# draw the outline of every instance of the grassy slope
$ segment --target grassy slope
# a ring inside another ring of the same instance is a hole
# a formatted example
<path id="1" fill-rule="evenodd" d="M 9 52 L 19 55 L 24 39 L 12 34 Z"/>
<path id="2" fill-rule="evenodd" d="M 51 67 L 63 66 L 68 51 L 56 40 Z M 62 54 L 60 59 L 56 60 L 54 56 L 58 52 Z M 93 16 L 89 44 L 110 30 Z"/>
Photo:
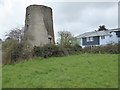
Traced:
<path id="1" fill-rule="evenodd" d="M 0 90 L 2 89 L 2 65 L 0 63 Z"/>
<path id="2" fill-rule="evenodd" d="M 3 87 L 24 87 L 47 88 L 51 87 L 56 88 L 54 87 L 60 88 L 64 88 L 78 87 L 83 88 L 88 87 L 86 88 L 97 87 L 97 88 L 104 87 L 117 87 L 118 85 L 118 61 L 118 55 L 112 54 L 83 54 L 81 55 L 76 55 L 64 57 L 60 57 L 56 58 L 56 57 L 45 59 L 42 60 L 38 58 L 30 61 L 22 62 L 17 64 L 11 65 L 7 65 L 3 67 Z"/>

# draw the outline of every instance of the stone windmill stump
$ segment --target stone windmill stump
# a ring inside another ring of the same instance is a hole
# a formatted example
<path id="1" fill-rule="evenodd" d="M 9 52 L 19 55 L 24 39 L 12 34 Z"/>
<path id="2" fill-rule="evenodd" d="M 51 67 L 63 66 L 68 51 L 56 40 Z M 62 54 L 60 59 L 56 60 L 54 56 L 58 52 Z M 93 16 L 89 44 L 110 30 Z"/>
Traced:
<path id="1" fill-rule="evenodd" d="M 25 42 L 28 42 L 32 47 L 37 46 L 41 46 L 51 43 L 55 44 L 53 43 L 55 43 L 54 38 L 53 21 L 52 14 L 52 9 L 49 7 L 41 5 L 31 5 L 26 8 L 26 12 L 25 27 Z M 48 40 L 50 40 L 49 37 L 50 35 L 51 37 L 51 41 Z"/>

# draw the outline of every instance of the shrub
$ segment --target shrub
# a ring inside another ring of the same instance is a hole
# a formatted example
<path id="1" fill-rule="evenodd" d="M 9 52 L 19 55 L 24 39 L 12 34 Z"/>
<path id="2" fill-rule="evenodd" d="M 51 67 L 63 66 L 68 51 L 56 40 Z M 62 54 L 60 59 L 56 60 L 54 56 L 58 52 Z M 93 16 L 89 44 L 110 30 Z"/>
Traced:
<path id="1" fill-rule="evenodd" d="M 33 49 L 33 56 L 38 57 L 46 57 L 44 58 L 49 57 L 55 56 L 56 57 L 61 56 L 65 56 L 70 54 L 74 54 L 76 52 L 80 52 L 81 51 L 81 47 L 77 45 L 73 46 L 69 45 L 64 46 L 58 45 L 52 45 L 48 44 L 50 45 L 46 45 L 42 47 L 37 46 L 39 47 L 35 46 Z"/>
<path id="2" fill-rule="evenodd" d="M 82 53 L 90 53 L 91 51 L 91 47 L 85 47 L 82 49 Z"/>
<path id="3" fill-rule="evenodd" d="M 67 50 L 69 54 L 74 54 L 76 52 L 81 52 L 82 48 L 82 47 L 77 44 L 73 45 L 67 45 L 63 47 L 67 49 L 65 50 Z"/>
<path id="4" fill-rule="evenodd" d="M 14 49 L 12 49 L 11 54 L 11 60 L 16 62 L 20 57 L 21 59 L 23 45 L 21 43 L 17 43 L 14 45 Z"/>
<path id="5" fill-rule="evenodd" d="M 2 58 L 3 56 L 2 60 L 3 64 L 12 63 L 12 52 L 16 51 L 15 50 L 15 49 L 17 42 L 14 40 L 8 40 L 10 41 L 3 42 L 2 47 L 2 51 L 3 53 L 2 56 L 3 54 Z"/>
<path id="6" fill-rule="evenodd" d="M 63 56 L 68 55 L 68 54 L 65 48 L 62 47 L 57 45 L 48 45 L 50 44 L 43 46 L 44 47 L 35 46 L 33 49 L 33 56 L 38 57 L 44 57 L 45 58 L 53 56 Z"/>
<path id="7" fill-rule="evenodd" d="M 2 55 L 3 59 L 2 60 L 3 64 L 7 64 L 12 63 L 19 61 L 23 59 L 29 59 L 31 56 L 31 52 L 28 50 L 24 48 L 23 43 L 20 43 L 15 40 L 10 40 L 3 42 L 2 53 L 3 51 Z"/>
<path id="8" fill-rule="evenodd" d="M 114 54 L 118 54 L 120 51 L 118 48 L 120 45 L 119 44 L 111 45 L 113 44 L 108 44 L 104 46 L 99 46 L 87 47 L 83 48 L 82 51 L 84 53 L 104 53 L 102 54 L 107 53 Z"/>

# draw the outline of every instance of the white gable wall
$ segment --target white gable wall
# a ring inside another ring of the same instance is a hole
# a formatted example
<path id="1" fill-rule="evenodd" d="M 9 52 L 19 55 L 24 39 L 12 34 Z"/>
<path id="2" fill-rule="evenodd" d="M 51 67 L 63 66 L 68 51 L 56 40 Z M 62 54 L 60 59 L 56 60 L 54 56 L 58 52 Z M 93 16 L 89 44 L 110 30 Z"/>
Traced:
<path id="1" fill-rule="evenodd" d="M 112 31 L 111 36 L 105 36 L 105 39 L 101 39 L 101 35 L 100 38 L 100 45 L 112 44 L 110 43 L 114 44 L 112 43 L 118 43 L 118 38 L 115 32 L 113 32 Z"/>
<path id="2" fill-rule="evenodd" d="M 112 36 L 111 39 L 114 43 L 118 43 L 118 35 L 117 37 L 116 32 L 112 32 Z"/>
<path id="3" fill-rule="evenodd" d="M 83 48 L 82 41 L 82 37 L 80 40 L 80 44 Z"/>
<path id="4" fill-rule="evenodd" d="M 101 39 L 101 35 L 99 39 L 100 41 L 100 45 L 105 45 L 109 43 L 110 41 L 110 36 L 105 36 L 105 39 Z"/>

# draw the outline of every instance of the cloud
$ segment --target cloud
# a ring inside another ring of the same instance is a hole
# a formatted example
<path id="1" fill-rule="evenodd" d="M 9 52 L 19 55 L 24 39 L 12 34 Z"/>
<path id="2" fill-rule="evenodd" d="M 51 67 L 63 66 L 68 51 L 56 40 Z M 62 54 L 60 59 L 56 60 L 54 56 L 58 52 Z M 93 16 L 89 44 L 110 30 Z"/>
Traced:
<path id="1" fill-rule="evenodd" d="M 80 3 L 59 3 L 59 8 L 56 9 L 54 13 L 55 13 L 54 19 L 55 27 L 56 27 L 55 32 L 57 36 L 57 32 L 61 30 L 67 30 L 71 32 L 72 34 L 76 35 L 81 34 L 85 32 L 96 30 L 99 26 L 103 24 L 107 26 L 107 28 L 115 28 L 119 25 L 117 25 L 118 16 L 117 7 L 118 9 L 117 4 L 118 3 L 112 3 L 114 2 L 110 3 L 109 2 L 107 3 L 102 3 L 104 2 L 98 3 L 99 2 L 95 3 L 90 3 L 86 2 L 88 3 L 78 2 Z"/>
<path id="2" fill-rule="evenodd" d="M 100 2 L 102 3 L 94 2 L 51 2 L 47 2 L 48 0 L 10 0 L 3 0 L 1 1 L 0 2 L 0 12 L 1 10 L 2 14 L 0 14 L 0 29 L 1 29 L 0 33 L 0 37 L 4 38 L 4 36 L 5 32 L 9 32 L 12 29 L 19 26 L 24 25 L 25 17 L 26 7 L 32 4 L 35 4 L 46 5 L 52 8 L 53 10 L 54 28 L 55 35 L 57 38 L 58 34 L 58 31 L 64 30 L 68 30 L 69 31 L 73 34 L 75 35 L 83 33 L 88 31 L 92 31 L 98 28 L 99 25 L 104 24 L 109 28 L 113 28 L 119 26 L 117 25 L 118 17 L 118 11 L 117 13 L 118 8 L 117 3 L 113 2 Z"/>
<path id="3" fill-rule="evenodd" d="M 2 14 L 0 14 L 0 29 L 1 29 L 0 33 L 0 37 L 3 38 L 4 38 L 5 34 L 5 32 L 9 32 L 10 30 L 14 28 L 23 26 L 24 24 L 25 19 L 25 15 L 26 7 L 31 4 L 38 4 L 36 3 L 41 4 L 43 3 L 38 0 L 28 0 L 30 1 L 26 0 L 2 0 L 0 3 L 1 3 L 0 6 L 0 12 L 1 10 Z"/>
<path id="4" fill-rule="evenodd" d="M 102 5 L 98 5 L 97 7 L 93 7 L 87 8 L 85 9 L 81 16 L 81 20 L 85 23 L 88 23 L 93 26 L 101 24 L 104 24 L 110 28 L 111 26 L 113 28 L 119 25 L 117 25 L 118 16 L 117 3 L 116 4 L 112 3 L 111 2 L 109 6 L 109 4 L 104 7 L 104 3 L 102 8 Z M 96 3 L 95 5 L 97 5 Z M 114 5 L 111 5 L 112 4 Z"/>

